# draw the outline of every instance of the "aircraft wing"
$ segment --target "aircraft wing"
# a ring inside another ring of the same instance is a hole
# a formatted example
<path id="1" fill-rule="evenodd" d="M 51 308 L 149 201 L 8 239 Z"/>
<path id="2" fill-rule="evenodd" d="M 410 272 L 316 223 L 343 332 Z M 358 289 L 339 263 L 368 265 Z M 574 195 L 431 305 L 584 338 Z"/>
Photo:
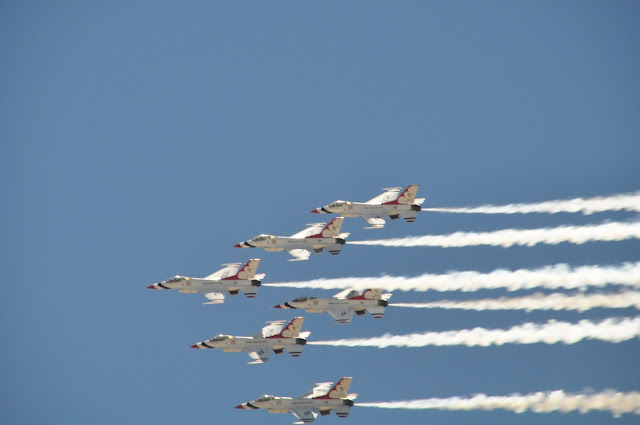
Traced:
<path id="1" fill-rule="evenodd" d="M 311 223 L 313 224 L 308 224 L 306 228 L 303 230 L 290 236 L 290 238 L 303 239 L 309 236 L 311 236 L 319 233 L 324 227 L 326 223 Z"/>
<path id="2" fill-rule="evenodd" d="M 291 412 L 296 418 L 301 420 L 303 422 L 295 422 L 295 424 L 309 423 L 314 421 L 318 415 L 315 409 L 307 408 L 298 408 L 296 409 L 292 409 Z"/>
<path id="3" fill-rule="evenodd" d="M 364 203 L 366 204 L 375 205 L 384 203 L 396 199 L 399 193 L 402 188 L 396 187 L 397 188 L 392 188 L 382 189 L 386 191 L 385 192 Z"/>
<path id="4" fill-rule="evenodd" d="M 303 249 L 292 249 L 287 252 L 295 258 L 288 261 L 301 261 L 308 260 L 311 254 L 309 250 Z"/>
<path id="5" fill-rule="evenodd" d="M 258 350 L 254 351 L 245 350 L 248 354 L 253 360 L 252 362 L 248 362 L 248 364 L 259 364 L 267 362 L 269 358 L 270 352 L 268 348 L 269 347 L 263 346 L 265 347 L 260 347 Z"/>
<path id="6" fill-rule="evenodd" d="M 320 397 L 326 395 L 331 388 L 334 382 L 324 382 L 322 383 L 316 383 L 313 389 L 301 395 L 299 398 L 315 398 Z"/>
<path id="7" fill-rule="evenodd" d="M 332 317 L 336 320 L 343 323 L 350 323 L 352 318 L 355 311 L 353 308 L 339 308 L 335 309 L 327 309 L 326 312 Z"/>
<path id="8" fill-rule="evenodd" d="M 269 324 L 264 327 L 259 331 L 252 336 L 255 338 L 266 338 L 271 336 L 280 334 L 285 325 L 286 321 L 272 321 L 268 322 L 265 322 Z"/>
<path id="9" fill-rule="evenodd" d="M 238 271 L 241 265 L 240 263 L 235 263 L 231 264 L 224 264 L 226 267 L 223 268 L 206 277 L 205 279 L 214 280 L 219 280 L 226 277 L 230 276 L 234 276 Z"/>
<path id="10" fill-rule="evenodd" d="M 224 303 L 225 297 L 225 295 L 219 292 L 202 292 L 205 297 L 210 301 L 202 304 L 208 305 L 211 304 L 220 304 Z"/>
<path id="11" fill-rule="evenodd" d="M 385 224 L 385 220 L 381 218 L 372 216 L 364 216 L 363 214 L 362 218 L 367 221 L 367 223 L 371 226 L 366 228 L 367 229 L 374 229 L 383 228 Z"/>

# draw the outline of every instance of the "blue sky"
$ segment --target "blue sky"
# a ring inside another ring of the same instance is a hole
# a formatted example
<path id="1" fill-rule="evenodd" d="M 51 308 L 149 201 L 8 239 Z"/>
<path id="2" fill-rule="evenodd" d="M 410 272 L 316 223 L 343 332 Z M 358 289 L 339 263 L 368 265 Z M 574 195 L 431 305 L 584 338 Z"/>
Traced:
<path id="1" fill-rule="evenodd" d="M 591 341 L 570 345 L 529 345 L 480 348 L 343 348 L 307 346 L 301 358 L 273 357 L 268 365 L 248 366 L 244 355 L 186 348 L 219 333 L 251 335 L 267 320 L 289 319 L 297 314 L 267 308 L 302 294 L 331 295 L 334 291 L 263 288 L 253 300 L 235 296 L 220 306 L 201 306 L 202 296 L 148 291 L 145 286 L 177 274 L 205 277 L 225 263 L 260 257 L 267 282 L 350 276 L 412 275 L 460 270 L 535 268 L 550 264 L 615 264 L 639 259 L 640 241 L 504 248 L 391 248 L 347 245 L 340 256 L 314 255 L 309 262 L 288 263 L 286 254 L 232 249 L 231 245 L 261 233 L 291 235 L 318 218 L 306 212 L 336 199 L 363 201 L 378 195 L 380 187 L 420 184 L 427 206 L 498 204 L 624 193 L 638 190 L 640 67 L 638 20 L 640 5 L 635 2 L 350 2 L 346 4 L 181 2 L 5 2 L 0 8 L 0 146 L 3 235 L 0 260 L 6 279 L 1 303 L 0 422 L 7 424 L 153 423 L 162 424 L 193 422 L 287 424 L 293 416 L 234 410 L 233 406 L 263 394 L 298 395 L 317 383 L 351 375 L 360 402 L 556 390 L 639 390 L 638 340 L 615 344 Z M 382 321 L 360 316 L 349 326 L 331 326 L 329 316 L 307 314 L 305 327 L 316 340 L 483 326 L 505 328 L 525 322 L 636 316 L 637 310 L 592 310 L 588 312 L 471 312 L 390 308 Z M 491 216 L 422 213 L 415 223 L 391 222 L 381 231 L 363 231 L 363 220 L 345 221 L 352 240 L 512 228 L 525 228 L 633 219 L 632 214 Z M 508 424 L 635 423 L 636 415 L 613 419 L 609 413 L 559 414 L 380 410 L 354 407 L 345 423 L 481 423 Z M 392 300 L 405 302 L 464 297 L 460 294 L 397 293 Z M 317 421 L 328 424 L 344 421 L 333 415 Z M 498 297 L 502 291 L 485 291 L 476 297 Z"/>

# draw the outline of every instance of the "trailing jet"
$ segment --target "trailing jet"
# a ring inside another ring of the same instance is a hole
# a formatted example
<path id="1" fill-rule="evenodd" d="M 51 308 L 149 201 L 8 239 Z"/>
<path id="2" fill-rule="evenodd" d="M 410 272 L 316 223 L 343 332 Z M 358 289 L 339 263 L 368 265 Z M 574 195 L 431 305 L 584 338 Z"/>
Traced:
<path id="1" fill-rule="evenodd" d="M 221 334 L 210 339 L 196 343 L 191 348 L 203 349 L 214 348 L 220 348 L 224 351 L 231 352 L 239 352 L 246 351 L 253 361 L 247 364 L 259 364 L 267 362 L 272 351 L 276 354 L 280 354 L 286 349 L 293 357 L 297 357 L 301 355 L 303 347 L 310 332 L 299 332 L 304 322 L 304 317 L 296 317 L 285 326 L 286 321 L 274 321 L 266 322 L 268 325 L 252 336 L 248 337 L 240 337 Z"/>
<path id="2" fill-rule="evenodd" d="M 340 253 L 341 249 L 350 233 L 340 233 L 340 229 L 344 219 L 343 217 L 337 217 L 325 226 L 325 223 L 318 223 L 308 224 L 307 228 L 289 237 L 262 234 L 254 238 L 247 241 L 238 243 L 233 247 L 240 248 L 263 248 L 267 251 L 286 251 L 295 258 L 288 261 L 299 261 L 308 260 L 312 250 L 316 253 L 321 253 L 326 248 L 332 255 L 336 255 Z"/>
<path id="3" fill-rule="evenodd" d="M 266 275 L 264 274 L 255 274 L 261 259 L 251 259 L 240 269 L 240 263 L 223 264 L 224 268 L 204 278 L 195 278 L 180 276 L 175 276 L 167 280 L 148 286 L 149 289 L 177 289 L 183 293 L 201 293 L 210 301 L 202 304 L 219 304 L 224 303 L 225 297 L 224 292 L 232 295 L 236 295 L 241 291 L 249 298 L 255 297 L 262 280 Z"/>
<path id="4" fill-rule="evenodd" d="M 271 413 L 292 413 L 299 421 L 293 424 L 312 423 L 319 414 L 323 416 L 329 415 L 332 410 L 338 415 L 336 416 L 343 418 L 348 416 L 350 407 L 354 404 L 357 394 L 347 394 L 352 381 L 352 377 L 343 377 L 334 386 L 332 382 L 320 383 L 316 383 L 314 388 L 310 391 L 296 398 L 265 395 L 255 400 L 236 406 L 237 409 L 266 409 Z"/>
<path id="5" fill-rule="evenodd" d="M 280 309 L 304 309 L 308 312 L 313 313 L 319 313 L 326 312 L 337 321 L 337 324 L 350 324 L 354 313 L 361 315 L 368 311 L 375 318 L 382 318 L 389 299 L 392 295 L 391 293 L 382 293 L 381 289 L 375 288 L 373 289 L 367 289 L 363 292 L 353 289 L 347 289 L 335 295 L 331 298 L 320 298 L 303 296 L 273 307 Z"/>
<path id="6" fill-rule="evenodd" d="M 415 198 L 419 185 L 409 185 L 406 189 L 401 192 L 402 187 L 388 188 L 384 188 L 384 193 L 364 203 L 344 201 L 338 200 L 328 205 L 309 211 L 312 213 L 335 213 L 340 214 L 345 217 L 361 217 L 369 223 L 370 227 L 365 227 L 365 229 L 374 229 L 383 228 L 385 224 L 385 218 L 388 217 L 393 220 L 397 219 L 401 216 L 408 222 L 414 222 L 425 198 Z"/>

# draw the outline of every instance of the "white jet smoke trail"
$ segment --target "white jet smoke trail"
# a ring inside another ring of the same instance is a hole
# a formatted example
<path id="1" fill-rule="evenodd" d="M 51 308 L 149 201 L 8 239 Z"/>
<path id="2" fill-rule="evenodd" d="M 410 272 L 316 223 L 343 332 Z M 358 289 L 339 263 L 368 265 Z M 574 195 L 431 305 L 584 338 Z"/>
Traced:
<path id="1" fill-rule="evenodd" d="M 537 310 L 571 310 L 584 311 L 595 308 L 628 308 L 633 307 L 640 310 L 640 292 L 627 291 L 613 294 L 587 294 L 569 295 L 558 293 L 547 295 L 539 293 L 524 297 L 515 298 L 501 297 L 497 299 L 487 299 L 460 301 L 452 301 L 448 300 L 419 303 L 391 303 L 390 306 L 412 308 L 428 308 L 457 309 L 481 311 L 492 310 L 524 310 L 528 311 Z"/>
<path id="2" fill-rule="evenodd" d="M 587 392 L 572 394 L 559 390 L 532 393 L 526 395 L 514 394 L 507 396 L 488 396 L 484 394 L 477 394 L 467 398 L 458 397 L 444 398 L 432 398 L 402 401 L 382 402 L 361 402 L 355 403 L 356 406 L 392 409 L 432 409 L 456 411 L 504 409 L 518 413 L 529 411 L 540 413 L 546 413 L 559 411 L 564 413 L 574 411 L 585 413 L 592 411 L 610 411 L 614 417 L 618 417 L 625 413 L 640 414 L 640 392 L 631 392 L 625 393 L 612 390 L 605 390 L 599 393 Z"/>
<path id="3" fill-rule="evenodd" d="M 504 205 L 486 205 L 474 207 L 454 207 L 432 208 L 423 208 L 422 211 L 453 213 L 474 213 L 487 214 L 548 213 L 552 214 L 565 212 L 568 213 L 581 213 L 587 215 L 608 211 L 618 211 L 623 210 L 640 212 L 640 192 L 629 194 L 622 194 L 605 197 L 596 197 L 584 199 L 580 198 L 565 200 L 556 200 L 537 203 L 519 203 Z"/>
<path id="4" fill-rule="evenodd" d="M 377 240 L 349 241 L 348 244 L 400 247 L 415 247 L 420 246 L 443 247 L 462 247 L 484 245 L 507 247 L 515 245 L 533 246 L 541 243 L 554 245 L 565 242 L 576 244 L 582 244 L 592 241 L 619 241 L 634 238 L 640 238 L 640 222 L 625 223 L 620 221 L 596 225 L 574 226 L 562 226 L 554 228 L 522 229 L 507 229 L 489 232 L 457 232 L 452 234 L 444 235 L 409 236 L 410 237 Z"/>
<path id="5" fill-rule="evenodd" d="M 266 286 L 305 288 L 334 289 L 352 288 L 361 290 L 369 288 L 383 288 L 387 290 L 414 291 L 459 291 L 468 292 L 481 290 L 502 288 L 511 291 L 539 288 L 556 289 L 574 289 L 592 287 L 604 287 L 610 284 L 620 284 L 640 288 L 640 262 L 626 263 L 615 266 L 583 266 L 572 268 L 566 264 L 553 265 L 533 270 L 521 269 L 514 271 L 499 269 L 486 273 L 471 271 L 452 272 L 445 274 L 425 274 L 415 277 L 390 276 L 372 277 L 354 277 L 266 284 L 262 285 Z"/>
<path id="6" fill-rule="evenodd" d="M 514 326 L 508 329 L 489 329 L 478 327 L 471 329 L 454 330 L 450 331 L 417 333 L 402 335 L 396 335 L 386 334 L 379 337 L 316 341 L 307 342 L 307 344 L 333 346 L 358 347 L 375 347 L 380 348 L 395 347 L 455 346 L 459 345 L 488 347 L 486 346 L 509 344 L 530 344 L 537 343 L 554 344 L 558 343 L 573 344 L 585 339 L 595 339 L 613 343 L 618 343 L 640 336 L 640 317 L 633 318 L 609 318 L 597 323 L 587 320 L 582 320 L 577 323 L 573 323 L 551 320 L 544 324 L 530 323 Z"/>

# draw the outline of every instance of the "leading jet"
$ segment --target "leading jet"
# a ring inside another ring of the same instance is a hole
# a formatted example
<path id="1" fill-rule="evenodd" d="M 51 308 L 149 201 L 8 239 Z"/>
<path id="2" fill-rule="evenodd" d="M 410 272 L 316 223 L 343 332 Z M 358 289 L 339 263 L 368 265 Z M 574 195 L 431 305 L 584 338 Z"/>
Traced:
<path id="1" fill-rule="evenodd" d="M 261 364 L 267 362 L 272 351 L 276 354 L 281 354 L 285 349 L 294 357 L 300 356 L 310 332 L 300 332 L 304 321 L 304 317 L 296 317 L 288 323 L 285 321 L 274 321 L 266 322 L 268 325 L 252 336 L 248 337 L 224 335 L 221 334 L 210 339 L 196 343 L 191 348 L 199 349 L 220 348 L 224 351 L 229 352 L 239 352 L 246 351 L 253 361 L 247 363 L 250 364 Z"/>
<path id="2" fill-rule="evenodd" d="M 387 188 L 383 189 L 385 192 L 374 198 L 363 203 L 338 200 L 330 204 L 315 209 L 309 212 L 320 214 L 333 213 L 340 214 L 345 217 L 362 217 L 370 225 L 364 229 L 376 229 L 383 228 L 387 217 L 393 220 L 397 219 L 401 216 L 408 222 L 413 222 L 417 217 L 418 212 L 421 211 L 421 205 L 425 200 L 425 198 L 415 198 L 419 185 L 410 185 L 403 191 L 401 187 Z"/>
<path id="3" fill-rule="evenodd" d="M 347 394 L 352 381 L 352 377 L 342 377 L 334 386 L 332 382 L 316 383 L 314 388 L 310 391 L 296 398 L 265 395 L 255 400 L 236 406 L 237 409 L 266 409 L 271 413 L 292 413 L 299 421 L 293 424 L 304 424 L 314 422 L 318 415 L 324 416 L 329 415 L 331 411 L 334 411 L 338 417 L 343 418 L 347 417 L 349 413 L 350 407 L 354 405 L 357 394 Z"/>
<path id="4" fill-rule="evenodd" d="M 262 234 L 252 239 L 233 245 L 237 248 L 263 248 L 267 251 L 286 251 L 295 258 L 288 261 L 299 261 L 308 260 L 312 251 L 318 254 L 324 251 L 325 247 L 333 256 L 339 254 L 350 233 L 339 233 L 344 219 L 343 217 L 337 217 L 325 226 L 325 223 L 316 223 L 308 224 L 307 228 L 289 237 Z"/>
<path id="5" fill-rule="evenodd" d="M 393 295 L 390 293 L 382 293 L 382 290 L 378 288 L 373 289 L 367 289 L 362 292 L 354 289 L 347 289 L 335 295 L 331 298 L 320 298 L 304 296 L 275 306 L 272 308 L 283 309 L 304 309 L 308 312 L 313 313 L 319 313 L 326 312 L 337 321 L 336 324 L 350 324 L 354 313 L 361 315 L 368 311 L 375 318 L 382 318 L 388 303 L 388 299 Z"/>
<path id="6" fill-rule="evenodd" d="M 204 278 L 194 278 L 181 276 L 177 275 L 167 280 L 147 286 L 148 289 L 164 290 L 165 289 L 177 289 L 182 293 L 202 293 L 209 301 L 202 304 L 207 305 L 224 303 L 226 292 L 230 295 L 236 295 L 240 292 L 244 293 L 246 297 L 251 298 L 255 297 L 262 280 L 267 274 L 255 274 L 261 259 L 250 259 L 244 266 L 240 267 L 242 263 L 237 263 L 223 264 L 224 268 Z"/>

